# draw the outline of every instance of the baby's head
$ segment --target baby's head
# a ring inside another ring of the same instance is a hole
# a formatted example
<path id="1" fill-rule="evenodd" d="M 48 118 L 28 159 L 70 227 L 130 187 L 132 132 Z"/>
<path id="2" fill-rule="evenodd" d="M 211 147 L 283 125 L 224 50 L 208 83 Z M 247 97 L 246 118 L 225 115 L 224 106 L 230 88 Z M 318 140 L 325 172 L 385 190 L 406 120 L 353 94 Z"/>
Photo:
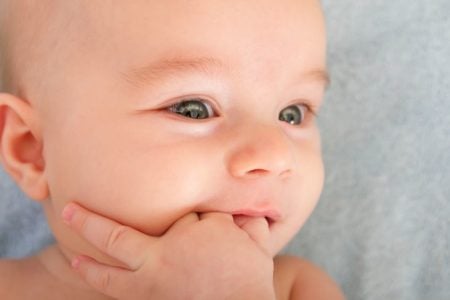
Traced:
<path id="1" fill-rule="evenodd" d="M 160 235 L 179 218 L 190 212 L 223 212 L 236 215 L 263 216 L 269 220 L 273 255 L 285 246 L 311 213 L 321 193 L 324 178 L 319 133 L 312 111 L 320 107 L 327 82 L 325 58 L 325 33 L 322 13 L 318 0 L 277 0 L 119 1 L 33 1 L 1 0 L 1 30 L 4 83 L 0 97 L 0 156 L 4 167 L 27 195 L 43 204 L 50 225 L 61 247 L 68 253 L 82 253 L 106 259 L 72 233 L 59 218 L 65 204 L 73 200 L 96 212 L 152 235 Z"/>

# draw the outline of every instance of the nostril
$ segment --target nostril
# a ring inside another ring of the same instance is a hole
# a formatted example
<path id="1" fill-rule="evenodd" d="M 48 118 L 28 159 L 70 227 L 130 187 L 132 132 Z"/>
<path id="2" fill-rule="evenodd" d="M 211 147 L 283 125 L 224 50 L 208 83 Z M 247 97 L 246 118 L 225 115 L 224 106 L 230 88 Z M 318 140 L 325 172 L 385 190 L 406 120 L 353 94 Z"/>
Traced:
<path id="1" fill-rule="evenodd" d="M 280 177 L 284 179 L 285 179 L 292 176 L 292 172 L 293 174 L 292 170 L 288 169 L 290 170 L 286 170 L 282 172 L 281 171 Z"/>
<path id="2" fill-rule="evenodd" d="M 254 169 L 247 172 L 249 174 L 264 174 L 268 172 L 267 170 L 263 169 Z"/>
<path id="3" fill-rule="evenodd" d="M 258 178 L 266 175 L 270 173 L 268 170 L 262 169 L 254 169 L 246 172 L 246 177 L 249 178 Z"/>

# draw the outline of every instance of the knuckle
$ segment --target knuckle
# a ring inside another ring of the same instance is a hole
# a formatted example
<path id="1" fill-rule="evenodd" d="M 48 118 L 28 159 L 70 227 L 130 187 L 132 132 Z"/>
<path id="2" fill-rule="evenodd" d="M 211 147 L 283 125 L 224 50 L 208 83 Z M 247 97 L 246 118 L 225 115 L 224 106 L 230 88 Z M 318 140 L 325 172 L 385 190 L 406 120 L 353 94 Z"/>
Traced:
<path id="1" fill-rule="evenodd" d="M 95 282 L 96 287 L 102 291 L 106 291 L 105 292 L 109 290 L 111 282 L 111 274 L 108 272 L 102 272 L 98 274 L 97 279 Z"/>
<path id="2" fill-rule="evenodd" d="M 125 226 L 121 225 L 121 226 L 114 227 L 110 232 L 106 239 L 104 244 L 104 248 L 108 253 L 112 253 L 120 244 L 124 237 L 128 232 L 129 229 Z"/>

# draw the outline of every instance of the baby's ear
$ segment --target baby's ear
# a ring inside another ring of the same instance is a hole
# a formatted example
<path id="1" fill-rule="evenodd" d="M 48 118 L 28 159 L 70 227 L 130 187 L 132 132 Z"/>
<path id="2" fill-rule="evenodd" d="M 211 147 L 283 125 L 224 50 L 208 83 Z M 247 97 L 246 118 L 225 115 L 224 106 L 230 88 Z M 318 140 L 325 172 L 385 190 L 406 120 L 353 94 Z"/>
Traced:
<path id="1" fill-rule="evenodd" d="M 47 199 L 48 195 L 48 187 L 45 175 L 45 162 L 42 153 L 43 146 L 40 129 L 36 117 L 37 111 L 34 110 L 32 106 L 25 101 L 9 94 L 0 93 L 0 162 L 8 173 L 28 196 L 33 199 L 39 201 Z"/>

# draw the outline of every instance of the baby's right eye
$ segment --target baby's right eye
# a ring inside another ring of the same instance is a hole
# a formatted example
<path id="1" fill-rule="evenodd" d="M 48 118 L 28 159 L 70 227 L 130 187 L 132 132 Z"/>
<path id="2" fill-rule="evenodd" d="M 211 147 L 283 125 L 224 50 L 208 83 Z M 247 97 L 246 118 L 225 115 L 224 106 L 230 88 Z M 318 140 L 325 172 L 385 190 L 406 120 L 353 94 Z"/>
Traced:
<path id="1" fill-rule="evenodd" d="M 209 103 L 202 99 L 198 98 L 194 99 L 184 100 L 174 104 L 169 107 L 168 106 L 168 110 L 175 113 L 187 118 L 196 119 L 206 119 L 214 116 L 214 111 Z"/>

